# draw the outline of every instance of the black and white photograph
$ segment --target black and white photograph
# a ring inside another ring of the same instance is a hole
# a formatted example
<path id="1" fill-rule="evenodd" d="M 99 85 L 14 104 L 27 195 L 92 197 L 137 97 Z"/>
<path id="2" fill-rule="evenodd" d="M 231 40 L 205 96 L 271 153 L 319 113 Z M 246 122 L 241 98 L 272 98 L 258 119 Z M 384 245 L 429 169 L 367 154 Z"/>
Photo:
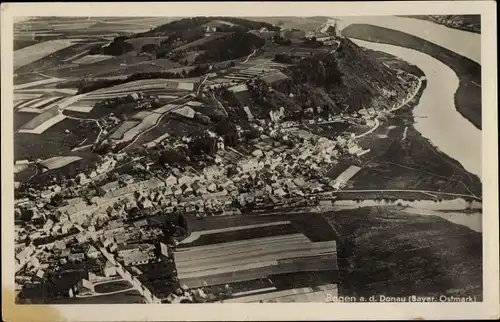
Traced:
<path id="1" fill-rule="evenodd" d="M 13 230 L 14 302 L 21 309 L 32 304 L 160 304 L 265 303 L 481 303 L 485 300 L 484 247 L 483 179 L 498 175 L 484 170 L 483 126 L 487 99 L 482 94 L 482 33 L 485 27 L 482 14 L 394 15 L 336 15 L 335 10 L 321 15 L 175 15 L 167 16 L 144 15 L 36 16 L 13 17 L 12 100 L 1 107 L 12 111 L 13 161 L 3 159 L 13 170 L 12 204 Z"/>

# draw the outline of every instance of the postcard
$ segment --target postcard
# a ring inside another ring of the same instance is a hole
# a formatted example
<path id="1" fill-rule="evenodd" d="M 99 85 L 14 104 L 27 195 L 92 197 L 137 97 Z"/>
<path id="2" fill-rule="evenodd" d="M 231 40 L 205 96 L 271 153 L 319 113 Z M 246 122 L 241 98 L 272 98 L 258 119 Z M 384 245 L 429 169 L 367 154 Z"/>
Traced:
<path id="1" fill-rule="evenodd" d="M 275 2 L 106 3 L 2 3 L 2 312 L 5 321 L 113 321 L 425 319 L 499 318 L 497 106 L 496 79 L 496 3 L 483 1 L 390 2 L 371 3 Z"/>

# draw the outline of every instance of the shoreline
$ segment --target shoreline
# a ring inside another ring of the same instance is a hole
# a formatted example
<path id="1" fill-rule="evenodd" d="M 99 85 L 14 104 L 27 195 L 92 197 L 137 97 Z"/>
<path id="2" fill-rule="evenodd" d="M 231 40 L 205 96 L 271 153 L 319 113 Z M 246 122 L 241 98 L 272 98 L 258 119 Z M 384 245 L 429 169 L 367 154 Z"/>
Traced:
<path id="1" fill-rule="evenodd" d="M 441 62 L 454 71 L 458 77 L 459 81 L 459 86 L 454 97 L 456 110 L 467 120 L 480 130 L 482 129 L 482 118 L 481 91 L 481 65 L 467 58 L 438 45 L 412 35 L 399 31 L 367 24 L 352 24 L 343 29 L 343 34 L 347 37 L 364 41 L 390 45 L 411 49 L 424 53 Z"/>
<path id="2" fill-rule="evenodd" d="M 399 46 L 357 40 L 357 44 L 366 48 L 381 51 L 399 58 L 419 68 L 426 76 L 426 92 L 421 94 L 418 98 L 418 103 L 412 107 L 412 128 L 419 132 L 433 148 L 437 152 L 446 155 L 460 164 L 460 169 L 465 169 L 469 173 L 480 178 L 481 174 L 481 161 L 477 158 L 480 154 L 481 131 L 478 130 L 459 113 L 453 103 L 453 98 L 459 90 L 458 78 L 450 67 L 440 61 L 425 53 Z M 455 167 L 456 163 L 443 160 Z M 457 135 L 450 135 L 450 133 L 457 131 Z M 443 121 L 448 122 L 445 127 Z M 463 153 L 465 148 L 468 153 Z M 436 106 L 441 107 L 436 110 Z"/>

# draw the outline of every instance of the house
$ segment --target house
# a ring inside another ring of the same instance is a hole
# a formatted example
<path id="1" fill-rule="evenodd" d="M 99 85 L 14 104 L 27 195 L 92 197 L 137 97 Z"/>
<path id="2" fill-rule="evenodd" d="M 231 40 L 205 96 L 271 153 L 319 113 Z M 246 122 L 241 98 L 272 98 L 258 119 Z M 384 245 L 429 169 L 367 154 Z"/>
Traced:
<path id="1" fill-rule="evenodd" d="M 84 278 L 83 279 L 79 281 L 76 287 L 78 295 L 90 295 L 94 293 L 95 292 L 93 284 L 88 280 Z"/>
<path id="2" fill-rule="evenodd" d="M 46 200 L 48 200 L 52 198 L 56 193 L 53 191 L 49 189 L 45 190 L 40 193 L 40 197 Z"/>
<path id="3" fill-rule="evenodd" d="M 73 225 L 69 220 L 65 222 L 61 227 L 61 233 L 63 234 L 67 234 L 73 226 Z"/>
<path id="4" fill-rule="evenodd" d="M 45 274 L 45 271 L 42 269 L 38 269 L 36 274 L 35 276 L 36 278 L 41 280 L 41 278 L 42 280 Z"/>
<path id="5" fill-rule="evenodd" d="M 22 267 L 22 265 L 23 265 L 28 261 L 35 250 L 35 246 L 31 245 L 29 245 L 20 252 L 16 254 L 16 258 Z"/>
<path id="6" fill-rule="evenodd" d="M 176 176 L 172 174 L 165 179 L 165 183 L 167 187 L 172 187 L 178 184 L 178 180 Z"/>
<path id="7" fill-rule="evenodd" d="M 120 188 L 119 181 L 114 181 L 107 183 L 100 187 L 99 188 L 98 190 L 101 196 L 103 196 L 107 194 L 109 192 L 117 189 Z"/>
<path id="8" fill-rule="evenodd" d="M 72 262 L 83 261 L 85 258 L 85 254 L 83 253 L 72 253 L 68 256 L 68 260 Z"/>
<path id="9" fill-rule="evenodd" d="M 51 231 L 52 227 L 54 226 L 54 222 L 50 219 L 48 219 L 45 224 L 44 223 L 42 230 L 43 228 L 43 231 L 47 232 Z"/>
<path id="10" fill-rule="evenodd" d="M 88 245 L 85 253 L 88 258 L 98 258 L 101 254 L 99 250 L 97 250 L 92 244 Z"/>
<path id="11" fill-rule="evenodd" d="M 106 276 L 104 277 L 109 277 L 114 276 L 117 274 L 116 270 L 116 266 L 114 265 L 109 261 L 108 260 L 102 269 L 102 275 Z"/>
<path id="12" fill-rule="evenodd" d="M 146 199 L 148 198 L 143 198 L 140 202 L 139 200 L 139 205 L 142 209 L 146 209 L 154 207 L 153 206 L 153 205 L 151 201 L 152 200 Z"/>
<path id="13" fill-rule="evenodd" d="M 281 188 L 276 189 L 274 191 L 274 195 L 281 197 L 285 196 L 288 194 Z"/>
<path id="14" fill-rule="evenodd" d="M 87 177 L 84 173 L 80 173 L 76 176 L 76 180 L 80 185 L 84 185 L 90 182 L 89 178 L 87 178 Z"/>
<path id="15" fill-rule="evenodd" d="M 208 192 L 213 192 L 217 191 L 217 185 L 214 183 L 210 183 L 207 187 Z"/>
<path id="16" fill-rule="evenodd" d="M 297 187 L 301 188 L 305 188 L 307 186 L 307 182 L 302 177 L 298 177 L 293 180 L 293 182 Z"/>
<path id="17" fill-rule="evenodd" d="M 317 182 L 313 182 L 309 187 L 309 188 L 312 193 L 316 193 L 324 191 L 323 190 L 323 185 L 321 183 Z"/>
<path id="18" fill-rule="evenodd" d="M 191 187 L 196 195 L 202 195 L 207 193 L 207 187 L 206 189 L 205 185 L 201 184 L 200 181 L 195 181 L 191 186 Z"/>
<path id="19" fill-rule="evenodd" d="M 66 248 L 66 242 L 63 240 L 58 240 L 54 242 L 54 249 L 57 250 L 65 250 Z"/>
<path id="20" fill-rule="evenodd" d="M 194 178 L 190 176 L 186 176 L 188 175 L 184 176 L 183 175 L 180 179 L 179 177 L 178 184 L 181 185 L 185 185 L 183 184 L 189 185 L 193 183 L 194 182 Z"/>

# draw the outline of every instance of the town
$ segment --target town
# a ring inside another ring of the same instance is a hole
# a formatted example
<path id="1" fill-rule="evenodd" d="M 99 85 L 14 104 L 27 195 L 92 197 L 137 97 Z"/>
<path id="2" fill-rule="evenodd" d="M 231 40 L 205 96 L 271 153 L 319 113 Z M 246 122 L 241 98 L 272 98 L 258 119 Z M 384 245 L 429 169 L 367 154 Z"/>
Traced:
<path id="1" fill-rule="evenodd" d="M 33 97 L 28 85 L 18 87 L 17 114 L 35 114 L 17 128 L 15 172 L 15 257 L 17 302 L 38 304 L 119 303 L 289 302 L 320 301 L 337 296 L 342 282 L 338 244 L 342 239 L 324 213 L 366 200 L 401 207 L 420 200 L 433 204 L 457 202 L 469 212 L 482 209 L 475 179 L 454 173 L 432 181 L 424 167 L 442 167 L 443 159 L 422 162 L 416 184 L 406 186 L 391 180 L 391 172 L 397 165 L 372 160 L 393 148 L 393 144 L 380 148 L 393 129 L 405 158 L 416 164 L 421 156 L 411 153 L 421 142 L 405 113 L 418 102 L 428 79 L 405 62 L 360 48 L 344 35 L 336 23 L 329 21 L 311 31 L 240 19 L 201 17 L 170 22 L 172 32 L 158 44 L 140 42 L 141 50 L 126 59 L 141 61 L 137 71 L 122 79 L 110 74 L 67 90 L 52 84 L 61 80 L 33 80 L 43 93 L 53 88 L 60 98 Z M 92 43 L 82 56 L 112 64 L 142 39 L 159 38 L 160 28 L 115 38 L 106 45 Z M 352 180 L 364 174 L 373 186 L 385 181 L 395 184 L 377 189 Z M 137 67 L 124 61 L 115 66 L 120 72 Z M 166 60 L 175 65 L 175 71 L 157 67 Z M 193 36 L 176 31 L 192 27 Z M 65 67 L 59 67 L 44 72 L 63 73 Z M 296 276 L 292 288 L 286 274 Z M 213 48 L 233 45 L 228 52 Z M 42 149 L 27 141 L 40 140 Z M 83 67 L 97 74 L 99 67 Z M 49 151 L 57 145 L 66 151 Z M 393 176 L 408 177 L 396 171 Z"/>

